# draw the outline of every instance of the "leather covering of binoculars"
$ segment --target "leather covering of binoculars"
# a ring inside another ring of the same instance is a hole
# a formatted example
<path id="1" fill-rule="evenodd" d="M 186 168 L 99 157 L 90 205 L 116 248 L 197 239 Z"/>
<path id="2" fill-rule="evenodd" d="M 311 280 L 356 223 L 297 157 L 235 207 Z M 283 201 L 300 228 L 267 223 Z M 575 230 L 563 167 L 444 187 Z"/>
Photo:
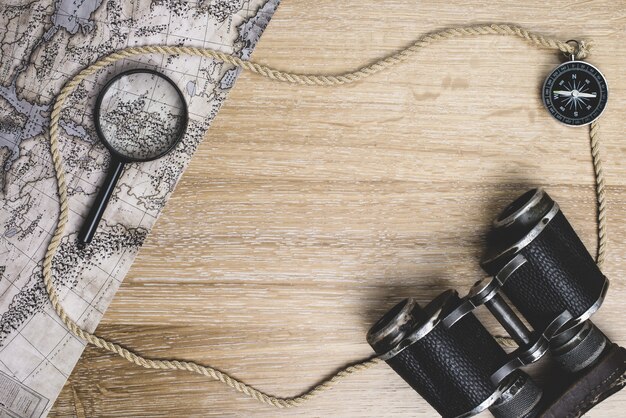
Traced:
<path id="1" fill-rule="evenodd" d="M 449 329 L 440 323 L 428 334 L 389 360 L 388 364 L 444 417 L 453 417 L 465 413 L 484 401 L 498 388 L 491 382 L 490 377 L 507 359 L 507 355 L 473 314 L 467 314 Z M 451 296 L 456 307 L 460 300 L 456 293 Z"/>
<path id="2" fill-rule="evenodd" d="M 600 297 L 605 280 L 603 275 L 561 211 L 559 211 L 537 238 L 519 252 L 528 260 L 510 276 L 503 286 L 503 290 L 535 330 L 543 330 L 555 318 L 567 309 L 575 319 L 584 314 Z M 550 280 L 545 280 L 546 276 L 550 276 Z"/>

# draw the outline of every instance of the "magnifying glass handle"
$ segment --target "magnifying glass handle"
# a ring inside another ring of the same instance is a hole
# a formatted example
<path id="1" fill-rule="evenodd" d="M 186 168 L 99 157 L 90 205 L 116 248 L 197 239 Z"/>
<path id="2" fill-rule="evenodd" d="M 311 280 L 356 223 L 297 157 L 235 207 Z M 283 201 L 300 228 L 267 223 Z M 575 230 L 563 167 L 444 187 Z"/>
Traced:
<path id="1" fill-rule="evenodd" d="M 124 162 L 120 161 L 113 157 L 112 156 L 111 164 L 106 178 L 92 206 L 88 215 L 78 236 L 79 243 L 86 244 L 91 242 L 96 231 L 99 223 L 114 189 L 124 167 Z"/>

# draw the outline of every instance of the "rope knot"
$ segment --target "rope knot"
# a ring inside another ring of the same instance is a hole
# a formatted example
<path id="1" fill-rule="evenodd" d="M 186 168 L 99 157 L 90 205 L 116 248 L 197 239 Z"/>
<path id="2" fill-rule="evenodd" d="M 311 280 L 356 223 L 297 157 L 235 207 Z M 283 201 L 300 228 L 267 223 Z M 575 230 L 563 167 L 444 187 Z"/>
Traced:
<path id="1" fill-rule="evenodd" d="M 591 49 L 593 45 L 591 41 L 580 40 L 579 47 L 577 52 L 576 53 L 576 58 L 579 59 L 583 59 L 587 57 L 590 53 L 590 49 Z"/>

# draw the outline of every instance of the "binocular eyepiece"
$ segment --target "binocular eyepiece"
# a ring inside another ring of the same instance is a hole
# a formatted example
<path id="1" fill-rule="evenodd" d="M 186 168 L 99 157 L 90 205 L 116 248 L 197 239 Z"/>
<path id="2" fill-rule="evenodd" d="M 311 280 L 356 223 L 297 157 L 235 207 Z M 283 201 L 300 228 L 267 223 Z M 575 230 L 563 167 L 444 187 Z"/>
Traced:
<path id="1" fill-rule="evenodd" d="M 481 264 L 490 277 L 477 282 L 462 299 L 454 290 L 447 290 L 423 308 L 413 299 L 404 299 L 383 316 L 368 332 L 367 340 L 378 355 L 444 417 L 469 417 L 487 409 L 497 418 L 523 418 L 558 416 L 565 411 L 578 413 L 588 409 L 623 386 L 626 356 L 623 349 L 614 345 L 588 318 L 600 307 L 608 288 L 608 279 L 603 275 L 554 200 L 543 189 L 533 189 L 518 198 L 499 215 L 488 238 L 488 248 Z M 537 361 L 547 353 L 551 355 L 568 381 L 567 389 L 558 394 L 547 394 L 520 368 Z M 507 354 L 472 312 L 484 304 L 518 345 L 517 349 Z M 601 381 L 592 390 L 604 392 L 590 397 L 590 381 Z M 522 315 L 522 320 L 509 303 Z"/>

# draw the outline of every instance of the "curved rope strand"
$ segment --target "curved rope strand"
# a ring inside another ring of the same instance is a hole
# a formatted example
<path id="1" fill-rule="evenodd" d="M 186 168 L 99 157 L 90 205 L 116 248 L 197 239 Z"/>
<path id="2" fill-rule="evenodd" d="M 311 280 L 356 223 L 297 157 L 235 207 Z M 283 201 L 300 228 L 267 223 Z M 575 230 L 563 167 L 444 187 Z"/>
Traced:
<path id="1" fill-rule="evenodd" d="M 98 60 L 75 75 L 62 89 L 56 99 L 51 113 L 50 132 L 50 150 L 56 177 L 60 206 L 60 211 L 55 231 L 46 250 L 43 265 L 43 280 L 52 306 L 65 325 L 74 335 L 91 344 L 116 354 L 130 362 L 148 369 L 171 370 L 183 370 L 199 374 L 220 382 L 260 402 L 280 408 L 296 407 L 333 386 L 345 377 L 370 368 L 381 362 L 378 358 L 365 359 L 344 368 L 328 379 L 297 396 L 285 398 L 269 395 L 213 367 L 202 365 L 192 361 L 166 360 L 145 357 L 83 329 L 70 317 L 62 306 L 53 281 L 52 268 L 53 259 L 61 242 L 69 217 L 67 186 L 62 156 L 59 149 L 59 123 L 63 107 L 67 99 L 83 80 L 116 61 L 138 55 L 153 53 L 167 55 L 182 54 L 217 59 L 276 81 L 302 85 L 333 86 L 353 83 L 395 66 L 415 56 L 423 48 L 433 43 L 454 38 L 483 35 L 506 35 L 520 38 L 537 47 L 552 49 L 583 59 L 588 55 L 589 44 L 581 41 L 577 49 L 565 42 L 530 32 L 518 26 L 498 24 L 451 28 L 427 34 L 408 47 L 373 63 L 353 71 L 337 74 L 304 74 L 278 70 L 266 65 L 244 60 L 215 50 L 193 47 L 155 46 L 132 47 L 115 52 Z M 606 247 L 606 216 L 604 182 L 599 146 L 598 123 L 594 122 L 590 130 L 590 143 L 595 176 L 598 207 L 598 264 L 603 263 Z M 496 337 L 497 341 L 503 346 L 515 346 L 509 337 Z"/>
<path id="2" fill-rule="evenodd" d="M 607 243 L 607 226 L 605 181 L 601 156 L 600 152 L 599 121 L 595 121 L 590 124 L 589 134 L 590 136 L 590 145 L 592 158 L 592 162 L 595 176 L 596 206 L 597 224 L 597 234 L 598 236 L 597 243 L 596 263 L 600 269 L 603 265 L 605 260 Z"/>

